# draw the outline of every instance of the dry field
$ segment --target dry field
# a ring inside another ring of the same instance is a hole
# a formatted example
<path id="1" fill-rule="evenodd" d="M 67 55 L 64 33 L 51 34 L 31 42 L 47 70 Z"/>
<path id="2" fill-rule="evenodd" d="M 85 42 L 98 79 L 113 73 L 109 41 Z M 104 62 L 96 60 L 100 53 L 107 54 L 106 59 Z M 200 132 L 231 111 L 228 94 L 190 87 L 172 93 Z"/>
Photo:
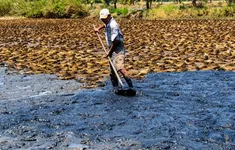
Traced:
<path id="1" fill-rule="evenodd" d="M 102 22 L 93 18 L 76 19 L 72 20 L 62 19 L 61 20 L 35 19 L 0 20 L 0 63 L 9 65 L 8 67 L 18 71 L 22 71 L 27 74 L 39 74 L 43 73 L 50 74 L 56 74 L 62 79 L 76 79 L 81 82 L 86 86 L 95 86 L 104 80 L 108 75 L 108 63 L 107 59 L 103 58 L 104 53 L 96 35 L 93 31 L 93 23 L 97 26 Z M 131 75 L 135 78 L 141 78 L 150 72 L 176 72 L 200 70 L 227 70 L 231 71 L 235 70 L 235 20 L 158 20 L 154 21 L 140 20 L 127 20 L 123 19 L 118 21 L 124 34 L 126 49 L 127 49 L 126 58 L 126 66 Z M 103 40 L 105 35 L 101 32 Z"/>

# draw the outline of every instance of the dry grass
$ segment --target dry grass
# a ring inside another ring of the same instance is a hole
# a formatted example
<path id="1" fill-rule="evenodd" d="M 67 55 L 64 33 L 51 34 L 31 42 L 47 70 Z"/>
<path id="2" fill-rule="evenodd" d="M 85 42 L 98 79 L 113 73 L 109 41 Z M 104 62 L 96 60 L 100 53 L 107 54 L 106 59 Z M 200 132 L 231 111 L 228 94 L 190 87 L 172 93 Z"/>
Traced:
<path id="1" fill-rule="evenodd" d="M 0 20 L 12 20 L 21 19 L 25 19 L 25 17 L 20 16 L 22 17 L 16 16 L 3 16 L 5 17 L 0 17 Z"/>
<path id="2" fill-rule="evenodd" d="M 180 19 L 184 18 L 188 19 L 197 18 L 226 18 L 231 17 L 229 18 L 234 18 L 235 10 L 233 7 L 228 7 L 226 2 L 218 1 L 217 1 L 210 3 L 206 3 L 198 1 L 198 5 L 200 5 L 200 8 L 193 7 L 191 3 L 192 2 L 184 2 L 180 4 L 178 4 L 171 2 L 166 2 L 161 4 L 157 2 L 153 2 L 152 4 L 152 8 L 148 10 L 144 9 L 146 8 L 145 2 L 139 2 L 134 4 L 136 5 L 127 5 L 117 4 L 117 8 L 127 8 L 129 12 L 127 13 L 129 14 L 133 14 L 133 12 L 139 12 L 140 9 L 142 12 L 142 19 Z M 94 10 L 92 10 L 93 12 L 93 17 L 95 13 L 96 17 L 97 16 L 99 12 L 99 10 L 103 8 L 103 4 L 96 4 Z M 111 9 L 113 8 L 112 4 L 109 8 Z M 114 13 L 115 18 L 117 15 Z"/>

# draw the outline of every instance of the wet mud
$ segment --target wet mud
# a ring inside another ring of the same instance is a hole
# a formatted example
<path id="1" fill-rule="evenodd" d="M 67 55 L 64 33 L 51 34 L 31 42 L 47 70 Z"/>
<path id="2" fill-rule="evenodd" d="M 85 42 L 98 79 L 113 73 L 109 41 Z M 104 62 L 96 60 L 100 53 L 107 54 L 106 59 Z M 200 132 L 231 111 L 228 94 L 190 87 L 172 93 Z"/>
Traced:
<path id="1" fill-rule="evenodd" d="M 109 81 L 106 82 L 107 86 L 91 89 L 80 89 L 79 84 L 73 80 L 62 81 L 53 76 L 45 75 L 39 75 L 25 76 L 13 74 L 7 75 L 5 70 L 1 67 L 0 86 L 1 90 L 0 111 L 0 149 L 5 150 L 18 149 L 23 150 L 65 149 L 110 150 L 118 149 L 123 150 L 167 149 L 174 150 L 198 149 L 229 150 L 235 149 L 235 73 L 222 71 L 199 71 L 175 73 L 155 73 L 147 75 L 143 80 L 133 80 L 138 92 L 136 97 L 128 97 L 118 96 L 110 92 L 111 86 Z M 20 80 L 27 80 L 24 85 Z M 27 92 L 22 92 L 24 87 Z M 65 88 L 57 88 L 63 86 Z"/>

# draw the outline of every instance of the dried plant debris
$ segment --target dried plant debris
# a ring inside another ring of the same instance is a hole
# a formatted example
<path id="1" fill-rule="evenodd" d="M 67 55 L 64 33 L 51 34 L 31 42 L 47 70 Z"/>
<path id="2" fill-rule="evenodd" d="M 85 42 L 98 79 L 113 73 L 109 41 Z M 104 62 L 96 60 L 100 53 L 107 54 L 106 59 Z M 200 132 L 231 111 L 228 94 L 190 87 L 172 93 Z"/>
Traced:
<path id="1" fill-rule="evenodd" d="M 125 45 L 127 50 L 126 57 L 126 66 L 132 77 L 138 78 L 142 78 L 150 72 L 176 72 L 200 70 L 227 70 L 231 71 L 235 70 L 235 20 L 158 20 L 154 21 L 138 20 L 127 20 L 123 19 L 118 21 L 123 31 L 125 39 Z M 102 48 L 93 30 L 92 24 L 101 24 L 99 20 L 88 18 L 87 19 L 65 20 L 24 19 L 20 20 L 2 20 L 0 23 L 0 62 L 8 65 L 8 67 L 17 70 L 22 71 L 26 74 L 39 74 L 44 73 L 57 75 L 62 79 L 76 79 L 82 82 L 86 82 L 87 87 L 97 86 L 101 82 L 108 76 L 108 61 L 104 58 Z M 101 37 L 104 41 L 104 36 Z"/>

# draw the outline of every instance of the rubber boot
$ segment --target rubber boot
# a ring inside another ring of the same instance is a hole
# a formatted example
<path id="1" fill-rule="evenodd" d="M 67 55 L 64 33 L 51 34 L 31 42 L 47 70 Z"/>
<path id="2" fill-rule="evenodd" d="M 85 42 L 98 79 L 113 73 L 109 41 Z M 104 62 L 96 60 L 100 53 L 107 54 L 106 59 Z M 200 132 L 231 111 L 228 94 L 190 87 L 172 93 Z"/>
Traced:
<path id="1" fill-rule="evenodd" d="M 130 78 L 126 77 L 123 78 L 125 79 L 127 83 L 130 88 L 133 88 L 132 80 Z"/>
<path id="2" fill-rule="evenodd" d="M 114 74 L 110 74 L 110 76 L 113 87 L 118 87 L 118 79 L 117 78 Z"/>

